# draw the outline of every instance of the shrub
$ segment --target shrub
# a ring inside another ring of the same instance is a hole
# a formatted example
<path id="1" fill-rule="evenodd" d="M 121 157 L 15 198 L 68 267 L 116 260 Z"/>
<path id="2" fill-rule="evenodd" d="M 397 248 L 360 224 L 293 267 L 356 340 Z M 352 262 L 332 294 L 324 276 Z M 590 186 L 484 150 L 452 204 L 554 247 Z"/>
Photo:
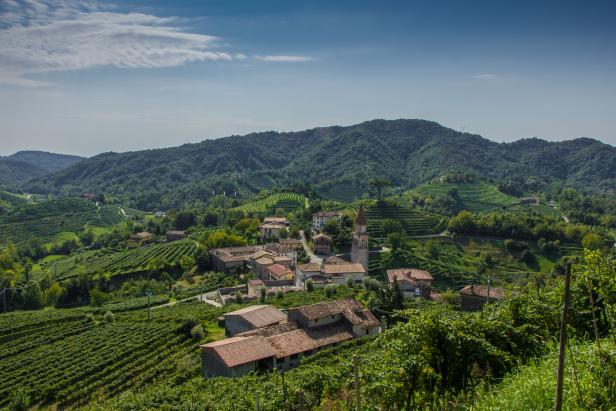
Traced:
<path id="1" fill-rule="evenodd" d="M 111 323 L 114 321 L 114 314 L 110 311 L 108 311 L 104 314 L 103 318 L 106 322 Z"/>
<path id="2" fill-rule="evenodd" d="M 188 337 L 190 337 L 193 328 L 200 324 L 199 320 L 195 318 L 188 318 L 184 323 L 180 329 L 180 331 L 186 335 Z"/>
<path id="3" fill-rule="evenodd" d="M 105 302 L 107 301 L 108 297 L 108 295 L 104 292 L 97 288 L 95 288 L 89 291 L 91 305 L 96 306 L 100 306 Z"/>
<path id="4" fill-rule="evenodd" d="M 353 288 L 355 284 L 354 278 L 353 277 L 349 275 L 346 279 L 346 283 L 348 287 Z"/>
<path id="5" fill-rule="evenodd" d="M 97 325 L 98 323 L 98 322 L 95 317 L 94 314 L 90 313 L 85 316 L 86 322 L 89 322 L 93 324 L 93 325 Z"/>
<path id="6" fill-rule="evenodd" d="M 332 284 L 328 285 L 327 285 L 324 290 L 325 294 L 328 298 L 331 298 L 336 292 L 336 285 Z"/>
<path id="7" fill-rule="evenodd" d="M 267 290 L 265 287 L 261 287 L 259 290 L 259 299 L 260 303 L 265 303 L 267 299 Z"/>
<path id="8" fill-rule="evenodd" d="M 305 287 L 308 292 L 310 292 L 314 291 L 315 285 L 314 287 L 314 282 L 312 279 L 308 279 L 305 283 Z"/>
<path id="9" fill-rule="evenodd" d="M 192 338 L 196 340 L 200 340 L 204 338 L 206 334 L 205 331 L 201 325 L 202 324 L 198 324 L 191 329 L 190 334 Z"/>

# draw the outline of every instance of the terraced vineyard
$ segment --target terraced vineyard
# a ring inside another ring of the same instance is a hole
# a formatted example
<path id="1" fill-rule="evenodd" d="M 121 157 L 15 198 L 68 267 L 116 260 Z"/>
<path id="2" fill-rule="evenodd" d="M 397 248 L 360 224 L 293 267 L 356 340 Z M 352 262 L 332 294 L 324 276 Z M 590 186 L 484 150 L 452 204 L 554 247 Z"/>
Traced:
<path id="1" fill-rule="evenodd" d="M 99 273 L 108 273 L 112 276 L 122 274 L 127 274 L 144 270 L 152 259 L 160 258 L 171 264 L 176 264 L 185 255 L 194 257 L 197 252 L 197 242 L 188 239 L 148 246 L 137 249 L 132 249 L 115 252 L 108 249 L 82 252 L 77 256 L 72 256 L 56 262 L 54 267 L 55 277 L 61 281 L 82 274 L 93 275 Z"/>
<path id="2" fill-rule="evenodd" d="M 446 228 L 447 220 L 445 217 L 430 213 L 422 210 L 403 207 L 387 201 L 374 202 L 375 203 L 367 208 L 365 213 L 369 234 L 371 238 L 381 238 L 384 236 L 382 228 L 382 223 L 387 219 L 391 219 L 399 221 L 402 225 L 404 230 L 408 236 L 417 236 L 435 234 L 439 233 Z"/>
<path id="3" fill-rule="evenodd" d="M 0 370 L 0 408 L 7 406 L 14 391 L 19 388 L 27 390 L 34 404 L 54 405 L 60 408 L 77 406 L 112 397 L 130 389 L 137 391 L 146 384 L 175 372 L 180 361 L 188 357 L 198 364 L 199 353 L 196 341 L 189 338 L 181 328 L 188 318 L 196 318 L 211 324 L 223 313 L 223 309 L 210 306 L 206 304 L 194 302 L 152 311 L 152 320 L 148 322 L 146 311 L 142 310 L 115 314 L 115 322 L 109 323 L 104 321 L 100 312 L 95 313 L 98 324 L 86 320 L 85 315 L 92 311 L 87 309 L 51 310 L 13 313 L 0 316 Z"/>
<path id="4" fill-rule="evenodd" d="M 283 209 L 287 213 L 306 206 L 307 200 L 304 196 L 296 193 L 274 193 L 265 197 L 254 199 L 243 205 L 234 209 L 239 210 L 245 214 L 262 213 L 274 214 L 277 209 Z"/>
<path id="5" fill-rule="evenodd" d="M 415 192 L 425 197 L 437 195 L 446 195 L 449 191 L 453 189 L 457 190 L 460 204 L 458 208 L 476 212 L 486 211 L 511 205 L 519 201 L 514 197 L 510 196 L 499 191 L 496 186 L 482 182 L 465 182 L 461 183 L 439 182 L 432 182 L 420 186 L 413 190 Z"/>
<path id="6" fill-rule="evenodd" d="M 83 230 L 86 225 L 107 226 L 119 223 L 124 219 L 118 206 L 107 206 L 97 207 L 94 203 L 80 199 L 69 199 L 53 200 L 38 204 L 25 205 L 0 218 L 0 244 L 10 241 L 18 245 L 26 242 L 33 237 L 37 237 L 45 241 L 52 241 L 57 234 L 64 232 L 78 232 Z"/>

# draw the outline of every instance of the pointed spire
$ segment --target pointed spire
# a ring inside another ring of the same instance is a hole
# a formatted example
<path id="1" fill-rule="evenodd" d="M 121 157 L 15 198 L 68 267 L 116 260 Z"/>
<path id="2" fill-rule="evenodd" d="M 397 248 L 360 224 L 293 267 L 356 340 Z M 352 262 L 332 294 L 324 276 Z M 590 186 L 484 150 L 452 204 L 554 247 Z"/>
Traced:
<path id="1" fill-rule="evenodd" d="M 356 218 L 355 222 L 357 227 L 358 226 L 361 225 L 361 226 L 365 226 L 366 224 L 364 212 L 363 203 L 361 203 Z"/>

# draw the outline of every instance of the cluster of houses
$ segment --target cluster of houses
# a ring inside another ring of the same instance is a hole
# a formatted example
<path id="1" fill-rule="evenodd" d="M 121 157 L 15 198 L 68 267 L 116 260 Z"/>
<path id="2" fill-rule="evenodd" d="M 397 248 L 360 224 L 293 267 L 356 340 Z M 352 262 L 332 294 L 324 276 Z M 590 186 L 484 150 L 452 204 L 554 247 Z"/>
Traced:
<path id="1" fill-rule="evenodd" d="M 128 245 L 137 247 L 142 246 L 156 242 L 156 236 L 148 231 L 142 231 L 135 233 L 131 234 L 128 239 Z M 168 230 L 165 235 L 165 240 L 169 242 L 174 241 L 180 240 L 186 237 L 186 232 L 179 230 Z"/>
<path id="2" fill-rule="evenodd" d="M 229 338 L 199 346 L 202 352 L 202 373 L 205 378 L 222 376 L 229 377 L 237 377 L 252 372 L 275 370 L 285 370 L 299 365 L 302 359 L 323 349 L 359 337 L 378 334 L 381 330 L 381 323 L 355 299 L 324 302 L 289 309 L 285 312 L 269 305 L 255 305 L 224 314 L 221 321 Z"/>

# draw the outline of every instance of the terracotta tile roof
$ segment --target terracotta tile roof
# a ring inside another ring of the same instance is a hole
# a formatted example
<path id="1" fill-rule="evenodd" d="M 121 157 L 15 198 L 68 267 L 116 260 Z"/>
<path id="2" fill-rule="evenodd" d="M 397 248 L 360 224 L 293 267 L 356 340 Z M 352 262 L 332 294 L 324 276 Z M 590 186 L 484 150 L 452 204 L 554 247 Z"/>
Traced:
<path id="1" fill-rule="evenodd" d="M 461 291 L 460 289 L 460 294 L 475 296 L 486 298 L 488 294 L 488 287 L 483 285 L 466 285 Z M 500 287 L 490 287 L 489 292 L 489 298 L 491 299 L 500 300 L 504 299 L 504 289 Z"/>
<path id="2" fill-rule="evenodd" d="M 321 265 L 318 263 L 308 263 L 306 264 L 298 265 L 297 268 L 298 269 L 303 272 L 320 272 L 321 270 Z"/>
<path id="3" fill-rule="evenodd" d="M 131 235 L 130 237 L 136 239 L 144 239 L 148 238 L 153 235 L 152 234 L 146 231 L 142 231 Z"/>
<path id="4" fill-rule="evenodd" d="M 293 272 L 286 267 L 279 264 L 274 264 L 270 266 L 267 269 L 275 279 L 280 279 L 291 274 L 292 276 Z"/>
<path id="5" fill-rule="evenodd" d="M 291 262 L 292 260 L 292 259 L 286 256 L 277 256 L 273 258 L 274 263 L 275 262 Z"/>
<path id="6" fill-rule="evenodd" d="M 268 337 L 292 331 L 299 329 L 299 325 L 295 322 L 291 321 L 289 322 L 285 322 L 264 327 L 239 333 L 235 336 L 249 336 L 260 335 L 266 337 Z"/>
<path id="7" fill-rule="evenodd" d="M 334 217 L 339 216 L 342 214 L 338 211 L 320 211 L 318 212 L 313 214 L 313 217 Z"/>
<path id="8" fill-rule="evenodd" d="M 310 329 L 300 329 L 266 338 L 267 340 L 277 351 L 276 358 L 283 358 L 291 355 L 300 353 L 354 338 L 353 334 L 349 327 L 342 324 L 336 324 Z"/>
<path id="9" fill-rule="evenodd" d="M 342 314 L 345 309 L 348 309 L 354 312 L 363 310 L 362 304 L 353 299 L 347 299 L 343 300 L 323 302 L 304 306 L 302 306 L 288 309 L 288 313 L 297 312 L 302 314 L 306 319 L 311 320 L 322 318 L 333 315 Z"/>
<path id="10" fill-rule="evenodd" d="M 264 220 L 265 223 L 279 223 L 286 224 L 287 220 L 287 218 L 283 217 L 265 217 Z"/>
<path id="11" fill-rule="evenodd" d="M 248 281 L 248 285 L 255 287 L 258 286 L 263 286 L 264 284 L 262 280 L 260 279 L 251 279 Z"/>
<path id="12" fill-rule="evenodd" d="M 225 318 L 235 316 L 239 316 L 256 328 L 262 327 L 278 323 L 286 320 L 286 315 L 282 312 L 274 307 L 269 305 L 255 305 L 231 312 L 227 313 L 223 315 Z"/>
<path id="13" fill-rule="evenodd" d="M 330 236 L 321 233 L 313 237 L 313 242 L 316 241 L 322 241 L 331 242 L 332 240 Z"/>
<path id="14" fill-rule="evenodd" d="M 264 265 L 273 264 L 273 260 L 271 258 L 267 257 L 262 257 L 258 259 L 257 258 L 256 263 L 259 264 Z"/>
<path id="15" fill-rule="evenodd" d="M 339 257 L 335 256 L 331 256 L 324 260 L 323 259 L 323 264 L 350 264 L 350 262 L 343 259 Z"/>
<path id="16" fill-rule="evenodd" d="M 303 242 L 299 239 L 288 238 L 286 239 L 280 239 L 279 242 L 280 244 L 285 245 L 298 245 L 302 243 Z"/>
<path id="17" fill-rule="evenodd" d="M 241 336 L 238 336 L 199 346 L 203 350 L 212 351 L 217 354 L 224 363 L 229 367 L 233 367 L 251 362 L 256 361 L 275 356 L 276 352 L 275 348 L 262 336 L 251 336 L 247 337 Z"/>
<path id="18" fill-rule="evenodd" d="M 329 264 L 323 266 L 323 273 L 326 274 L 331 275 L 351 273 L 365 273 L 365 270 L 361 264 L 357 263 L 348 263 L 346 264 Z"/>
<path id="19" fill-rule="evenodd" d="M 403 281 L 405 280 L 413 283 L 416 281 L 431 281 L 434 279 L 428 271 L 412 268 L 401 268 L 399 269 L 393 269 L 387 270 L 387 274 L 389 282 L 393 283 L 395 278 L 399 281 Z"/>

